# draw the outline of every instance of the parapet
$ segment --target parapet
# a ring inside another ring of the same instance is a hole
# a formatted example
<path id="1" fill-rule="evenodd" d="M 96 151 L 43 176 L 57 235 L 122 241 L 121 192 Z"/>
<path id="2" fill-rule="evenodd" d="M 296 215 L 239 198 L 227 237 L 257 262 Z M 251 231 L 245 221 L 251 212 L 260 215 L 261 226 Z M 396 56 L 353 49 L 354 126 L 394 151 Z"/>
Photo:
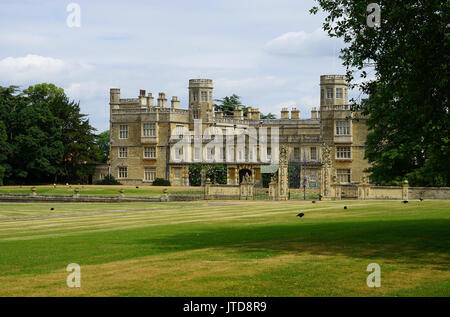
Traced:
<path id="1" fill-rule="evenodd" d="M 211 79 L 190 79 L 189 82 L 189 88 L 213 88 L 213 80 Z"/>
<path id="2" fill-rule="evenodd" d="M 338 84 L 347 85 L 347 79 L 345 75 L 321 75 L 320 78 L 320 83 L 321 85 L 326 84 Z"/>

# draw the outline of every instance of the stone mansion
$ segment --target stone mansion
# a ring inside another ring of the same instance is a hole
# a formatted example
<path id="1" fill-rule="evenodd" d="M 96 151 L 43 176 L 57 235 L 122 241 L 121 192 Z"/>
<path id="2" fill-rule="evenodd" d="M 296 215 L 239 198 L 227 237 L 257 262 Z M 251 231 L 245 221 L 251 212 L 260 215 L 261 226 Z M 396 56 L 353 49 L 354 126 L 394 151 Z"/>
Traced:
<path id="1" fill-rule="evenodd" d="M 369 166 L 364 157 L 364 144 L 367 133 L 365 119 L 351 120 L 356 114 L 350 111 L 348 104 L 348 86 L 344 75 L 322 75 L 320 79 L 320 109 L 312 108 L 310 118 L 304 118 L 296 108 L 282 108 L 280 119 L 260 119 L 259 108 L 250 108 L 246 117 L 238 106 L 231 117 L 213 109 L 213 81 L 209 79 L 189 79 L 189 103 L 187 109 L 182 109 L 177 97 L 172 97 L 169 106 L 165 93 L 159 93 L 156 102 L 152 94 L 141 90 L 138 98 L 121 98 L 120 89 L 116 88 L 110 89 L 110 155 L 108 165 L 104 167 L 99 177 L 104 177 L 108 172 L 125 185 L 149 185 L 157 178 L 169 179 L 172 185 L 189 186 L 189 166 L 194 160 L 180 161 L 177 156 L 188 157 L 195 160 L 203 151 L 194 150 L 193 140 L 191 145 L 187 144 L 187 150 L 183 151 L 175 147 L 182 134 L 187 134 L 193 139 L 195 122 L 200 122 L 202 131 L 208 128 L 221 129 L 225 137 L 232 131 L 238 129 L 245 131 L 253 128 L 257 132 L 266 127 L 269 142 L 272 134 L 277 130 L 279 142 L 287 147 L 290 164 L 298 164 L 307 180 L 307 187 L 320 187 L 324 160 L 329 160 L 338 182 L 347 184 L 360 182 L 364 174 L 363 170 Z M 258 149 L 252 150 L 246 147 L 242 151 L 234 147 L 224 146 L 211 155 L 221 158 L 220 163 L 227 165 L 227 182 L 231 185 L 239 184 L 244 176 L 248 173 L 257 187 L 262 185 L 262 173 L 268 172 L 274 166 L 261 159 Z M 269 143 L 266 152 L 269 159 L 273 153 Z"/>

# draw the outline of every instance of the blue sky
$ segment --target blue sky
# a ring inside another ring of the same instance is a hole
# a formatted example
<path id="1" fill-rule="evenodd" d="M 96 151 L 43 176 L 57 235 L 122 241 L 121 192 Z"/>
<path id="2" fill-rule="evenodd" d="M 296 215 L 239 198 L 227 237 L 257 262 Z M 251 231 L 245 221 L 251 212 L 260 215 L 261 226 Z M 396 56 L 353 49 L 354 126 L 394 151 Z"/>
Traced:
<path id="1" fill-rule="evenodd" d="M 319 76 L 325 74 L 344 74 L 345 70 L 337 56 L 342 45 L 338 40 L 328 38 L 321 28 L 324 15 L 309 15 L 309 9 L 316 4 L 313 0 L 226 0 L 92 1 L 62 1 L 0 0 L 0 86 L 19 85 L 23 87 L 40 82 L 51 82 L 63 88 L 71 98 L 81 102 L 81 110 L 89 116 L 91 122 L 100 132 L 108 128 L 109 88 L 121 88 L 122 98 L 136 98 L 141 88 L 153 93 L 164 92 L 169 96 L 179 96 L 182 108 L 187 108 L 187 85 L 190 78 L 209 78 L 214 80 L 214 99 L 237 93 L 245 105 L 259 107 L 262 112 L 279 114 L 280 108 L 296 106 L 304 117 L 310 117 L 311 107 L 319 105 Z M 69 28 L 66 23 L 67 15 L 66 6 L 72 2 L 79 4 L 81 9 L 81 27 Z"/>

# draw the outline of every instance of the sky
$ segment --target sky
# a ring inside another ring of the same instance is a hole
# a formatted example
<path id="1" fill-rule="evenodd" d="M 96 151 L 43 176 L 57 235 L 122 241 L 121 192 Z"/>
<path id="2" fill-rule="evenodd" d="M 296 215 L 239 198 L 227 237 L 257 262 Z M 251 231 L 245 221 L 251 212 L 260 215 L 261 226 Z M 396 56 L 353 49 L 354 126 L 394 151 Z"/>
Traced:
<path id="1" fill-rule="evenodd" d="M 109 88 L 121 88 L 121 98 L 137 98 L 140 88 L 153 93 L 165 92 L 168 97 L 178 96 L 182 108 L 188 108 L 188 80 L 194 78 L 208 78 L 214 81 L 214 98 L 218 99 L 233 94 L 239 95 L 244 105 L 259 108 L 262 113 L 275 113 L 279 118 L 281 107 L 295 107 L 301 111 L 301 117 L 309 119 L 311 108 L 319 106 L 319 81 L 322 74 L 346 74 L 338 55 L 343 43 L 339 40 L 329 38 L 321 28 L 325 16 L 323 12 L 312 16 L 308 10 L 317 4 L 312 0 L 160 0 L 145 1 L 131 0 L 124 1 L 108 0 L 73 1 L 80 9 L 80 27 L 68 27 L 67 18 L 75 12 L 66 8 L 72 1 L 50 0 L 0 0 L 0 86 L 19 85 L 22 89 L 37 83 L 49 82 L 63 88 L 70 98 L 80 102 L 82 112 L 89 115 L 90 122 L 100 132 L 109 128 Z"/>

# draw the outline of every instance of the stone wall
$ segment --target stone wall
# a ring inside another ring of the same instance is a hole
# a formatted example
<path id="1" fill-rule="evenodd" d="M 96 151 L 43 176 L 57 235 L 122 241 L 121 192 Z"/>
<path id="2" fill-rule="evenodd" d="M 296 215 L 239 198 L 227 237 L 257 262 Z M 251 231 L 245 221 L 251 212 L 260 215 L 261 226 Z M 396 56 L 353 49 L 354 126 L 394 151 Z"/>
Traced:
<path id="1" fill-rule="evenodd" d="M 239 200 L 240 198 L 240 186 L 238 185 L 214 185 L 206 183 L 205 186 L 205 200 Z"/>
<path id="2" fill-rule="evenodd" d="M 421 198 L 426 199 L 441 199 L 443 200 L 450 199 L 450 187 L 410 187 L 408 191 L 408 195 L 409 199 L 417 199 Z"/>
<path id="3" fill-rule="evenodd" d="M 376 186 L 365 183 L 358 184 L 358 199 L 363 200 L 379 199 L 388 200 L 416 200 L 421 198 L 426 199 L 438 199 L 445 200 L 450 199 L 450 187 L 409 187 L 408 182 L 405 181 L 403 186 Z"/>
<path id="4" fill-rule="evenodd" d="M 365 197 L 367 198 L 365 199 L 380 199 L 389 200 L 393 199 L 394 200 L 396 199 L 401 200 L 402 198 L 402 187 L 390 186 L 370 186 L 369 189 L 369 195 Z"/>

